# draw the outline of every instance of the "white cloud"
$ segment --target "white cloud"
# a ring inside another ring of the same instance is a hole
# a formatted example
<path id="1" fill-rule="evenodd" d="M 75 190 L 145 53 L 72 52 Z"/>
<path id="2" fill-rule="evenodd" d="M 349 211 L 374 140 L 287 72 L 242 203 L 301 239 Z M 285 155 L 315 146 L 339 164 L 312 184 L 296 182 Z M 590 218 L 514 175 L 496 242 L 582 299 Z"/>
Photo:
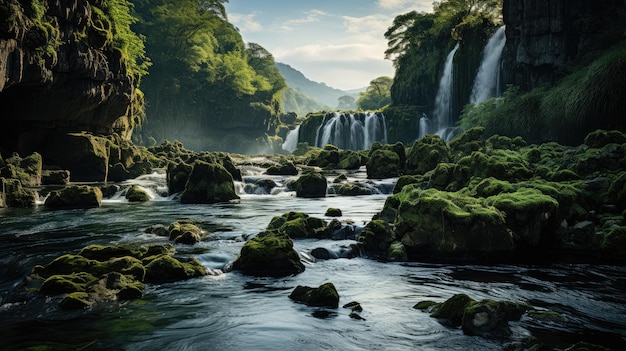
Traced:
<path id="1" fill-rule="evenodd" d="M 228 15 L 229 21 L 243 32 L 260 32 L 264 29 L 261 23 L 256 20 L 257 13 L 244 14 L 238 13 L 229 13 Z"/>
<path id="2" fill-rule="evenodd" d="M 432 7 L 433 0 L 378 0 L 378 6 L 384 9 L 391 10 L 402 10 L 402 12 L 407 12 L 413 10 L 420 12 L 432 12 L 433 8 Z"/>
<path id="3" fill-rule="evenodd" d="M 296 26 L 307 23 L 314 23 L 320 21 L 320 17 L 325 16 L 329 16 L 329 14 L 323 11 L 314 9 L 304 12 L 305 16 L 304 17 L 287 20 L 281 27 L 281 29 L 290 31 L 294 29 L 293 27 Z"/>
<path id="4" fill-rule="evenodd" d="M 293 48 L 285 49 L 278 49 L 273 52 L 274 56 L 278 61 L 285 60 L 297 60 L 303 62 L 312 62 L 316 61 L 323 62 L 353 62 L 364 61 L 370 59 L 380 60 L 383 56 L 384 48 L 381 52 L 380 46 L 376 44 L 354 43 L 352 44 L 309 44 Z"/>
<path id="5" fill-rule="evenodd" d="M 346 29 L 346 32 L 351 33 L 354 37 L 355 33 L 359 41 L 369 42 L 372 40 L 380 40 L 384 37 L 383 35 L 391 25 L 393 21 L 393 18 L 385 15 L 377 14 L 361 17 L 342 16 L 343 25 Z"/>

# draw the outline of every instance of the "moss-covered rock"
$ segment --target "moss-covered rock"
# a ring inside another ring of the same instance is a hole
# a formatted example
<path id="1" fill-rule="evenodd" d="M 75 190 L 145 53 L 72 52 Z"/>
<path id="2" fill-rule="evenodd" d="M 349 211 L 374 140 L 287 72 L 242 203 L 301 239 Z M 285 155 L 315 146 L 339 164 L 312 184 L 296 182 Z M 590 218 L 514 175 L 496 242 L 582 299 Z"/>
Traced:
<path id="1" fill-rule="evenodd" d="M 399 193 L 395 195 L 399 201 L 395 223 L 396 236 L 400 239 L 405 246 L 415 252 L 433 257 L 458 259 L 472 257 L 482 257 L 497 256 L 514 251 L 515 245 L 506 225 L 504 214 L 494 207 L 485 205 L 481 200 L 458 193 L 443 192 L 435 189 L 422 190 L 410 184 Z"/>
<path id="2" fill-rule="evenodd" d="M 601 148 L 607 145 L 612 143 L 617 144 L 626 144 L 626 134 L 616 130 L 597 130 L 590 133 L 586 136 L 583 143 L 591 148 Z"/>
<path id="3" fill-rule="evenodd" d="M 508 324 L 509 321 L 518 321 L 521 317 L 530 307 L 524 304 L 520 304 L 508 301 L 480 300 L 482 301 L 471 302 L 464 310 L 462 318 L 462 326 L 463 332 L 467 335 L 475 335 L 494 338 L 503 337 L 510 335 L 510 330 Z"/>
<path id="4" fill-rule="evenodd" d="M 143 202 L 150 201 L 152 198 L 150 194 L 144 189 L 138 185 L 134 184 L 127 190 L 125 197 L 129 202 Z"/>
<path id="5" fill-rule="evenodd" d="M 476 302 L 466 294 L 455 294 L 447 300 L 436 307 L 431 314 L 431 317 L 445 320 L 446 324 L 457 327 L 462 325 L 463 317 L 465 310 L 470 304 Z"/>
<path id="6" fill-rule="evenodd" d="M 327 181 L 326 177 L 322 174 L 318 172 L 311 172 L 303 175 L 299 177 L 296 183 L 296 197 L 310 198 L 325 197 L 327 190 Z"/>
<path id="7" fill-rule="evenodd" d="M 407 156 L 405 168 L 405 173 L 414 175 L 419 174 L 423 174 L 435 168 L 440 162 L 449 162 L 449 148 L 447 143 L 438 136 L 429 134 L 417 141 L 415 141 L 411 147 Z"/>
<path id="8" fill-rule="evenodd" d="M 206 236 L 206 233 L 201 230 L 197 225 L 190 221 L 177 221 L 170 224 L 166 230 L 169 236 L 169 239 L 174 242 L 183 244 L 192 245 L 202 240 L 202 238 Z"/>
<path id="9" fill-rule="evenodd" d="M 282 162 L 278 165 L 274 165 L 268 168 L 265 173 L 269 175 L 297 175 L 299 171 L 293 162 L 288 160 Z"/>
<path id="10" fill-rule="evenodd" d="M 298 274 L 304 271 L 305 267 L 300 261 L 299 255 L 293 248 L 293 242 L 287 235 L 270 231 L 266 231 L 246 242 L 242 248 L 238 257 L 233 263 L 232 268 L 248 275 L 261 276 L 273 276 L 278 277 Z"/>
<path id="11" fill-rule="evenodd" d="M 180 199 L 181 203 L 211 203 L 226 202 L 240 198 L 236 195 L 232 176 L 223 166 L 217 163 L 209 163 L 202 161 L 195 161 L 186 183 Z"/>
<path id="12" fill-rule="evenodd" d="M 208 274 L 207 270 L 201 264 L 197 259 L 193 258 L 186 261 L 179 260 L 169 255 L 159 255 L 148 263 L 145 267 L 146 272 L 145 279 L 146 283 L 164 283 L 182 280 L 203 276 Z"/>
<path id="13" fill-rule="evenodd" d="M 332 283 L 326 283 L 316 288 L 298 285 L 289 296 L 289 298 L 297 302 L 303 303 L 309 306 L 320 307 L 337 308 L 339 304 L 339 295 L 335 287 Z"/>
<path id="14" fill-rule="evenodd" d="M 483 127 L 474 127 L 456 136 L 450 141 L 449 145 L 451 158 L 453 161 L 457 161 L 464 156 L 470 155 L 473 151 L 485 151 L 485 145 L 484 136 L 485 128 Z"/>
<path id="15" fill-rule="evenodd" d="M 48 141 L 45 151 L 43 155 L 47 163 L 56 165 L 64 169 L 70 170 L 72 181 L 106 181 L 108 178 L 108 173 L 111 141 L 105 137 L 97 136 L 85 132 L 81 133 L 53 134 Z"/>
<path id="16" fill-rule="evenodd" d="M 87 208 L 100 207 L 101 205 L 103 195 L 101 191 L 98 187 L 83 185 L 76 185 L 63 188 L 63 189 L 51 191 L 44 204 L 47 207 L 54 209 L 83 208 Z"/>
<path id="17" fill-rule="evenodd" d="M 0 169 L 0 177 L 16 179 L 25 187 L 33 187 L 41 185 L 42 169 L 42 157 L 39 153 L 35 153 L 23 158 L 17 154 L 3 161 L 4 165 Z"/>
<path id="18" fill-rule="evenodd" d="M 363 252 L 367 256 L 382 259 L 387 259 L 391 243 L 395 241 L 395 236 L 390 225 L 386 222 L 382 220 L 372 220 L 365 226 L 358 237 L 358 241 Z"/>
<path id="19" fill-rule="evenodd" d="M 35 191 L 23 189 L 21 182 L 17 179 L 8 179 L 0 176 L 0 186 L 4 191 L 0 193 L 0 208 L 4 207 L 27 208 L 34 207 L 36 202 L 36 196 Z"/>
<path id="20" fill-rule="evenodd" d="M 78 255 L 66 254 L 61 256 L 44 266 L 35 266 L 29 276 L 33 280 L 42 282 L 38 292 L 48 295 L 66 294 L 60 305 L 63 309 L 77 309 L 91 306 L 95 303 L 119 299 L 124 300 L 141 298 L 144 288 L 144 282 L 167 282 L 191 278 L 207 274 L 206 269 L 195 259 L 181 261 L 173 257 L 174 249 L 171 244 L 142 246 L 116 245 L 109 246 L 97 245 L 90 245 L 82 249 Z"/>
<path id="21" fill-rule="evenodd" d="M 366 164 L 367 170 L 367 177 L 371 179 L 380 179 L 385 178 L 398 177 L 401 173 L 400 159 L 396 152 L 388 150 L 380 149 L 373 152 L 370 156 Z"/>
<path id="22" fill-rule="evenodd" d="M 330 235 L 325 221 L 319 218 L 313 217 L 301 212 L 295 212 L 291 211 L 278 216 L 273 217 L 266 229 L 268 231 L 275 231 L 286 234 L 291 238 L 326 238 Z"/>

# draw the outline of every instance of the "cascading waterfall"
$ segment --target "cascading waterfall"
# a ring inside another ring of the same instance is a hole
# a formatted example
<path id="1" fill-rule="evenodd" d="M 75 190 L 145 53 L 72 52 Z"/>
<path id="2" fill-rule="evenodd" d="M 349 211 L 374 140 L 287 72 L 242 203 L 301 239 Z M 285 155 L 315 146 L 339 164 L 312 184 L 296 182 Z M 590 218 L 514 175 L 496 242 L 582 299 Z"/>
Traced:
<path id="1" fill-rule="evenodd" d="M 387 143 L 387 129 L 385 117 L 382 114 L 373 112 L 350 114 L 338 112 L 325 115 L 316 133 L 315 144 L 318 147 L 323 147 L 328 144 L 332 144 L 341 149 L 357 150 L 368 149 L 376 141 L 383 143 Z"/>
<path id="2" fill-rule="evenodd" d="M 501 91 L 500 84 L 500 61 L 506 41 L 505 26 L 501 26 L 488 41 L 484 49 L 481 64 L 475 78 L 470 98 L 470 103 L 477 104 L 482 102 L 490 98 L 500 95 Z"/>
<path id="3" fill-rule="evenodd" d="M 297 148 L 300 125 L 297 125 L 294 129 L 289 131 L 286 137 L 284 142 L 281 147 L 284 150 L 291 153 L 292 152 Z"/>
<path id="4" fill-rule="evenodd" d="M 440 82 L 438 91 L 436 96 L 433 117 L 437 123 L 438 129 L 435 133 L 444 138 L 450 133 L 449 128 L 451 127 L 450 123 L 450 119 L 452 112 L 453 80 L 453 62 L 454 56 L 459 47 L 459 43 L 458 42 L 448 55 L 445 62 L 444 69 Z"/>

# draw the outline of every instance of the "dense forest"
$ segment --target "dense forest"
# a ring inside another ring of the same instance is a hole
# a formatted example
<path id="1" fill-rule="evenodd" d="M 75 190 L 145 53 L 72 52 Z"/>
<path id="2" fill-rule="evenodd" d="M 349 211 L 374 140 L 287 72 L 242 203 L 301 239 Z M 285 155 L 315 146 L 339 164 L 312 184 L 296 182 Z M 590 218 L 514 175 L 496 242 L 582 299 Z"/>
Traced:
<path id="1" fill-rule="evenodd" d="M 152 64 L 149 73 L 140 83 L 145 95 L 147 120 L 135 134 L 135 141 L 146 144 L 177 139 L 192 149 L 225 150 L 236 152 L 249 152 L 270 144 L 279 123 L 280 107 L 280 97 L 286 85 L 276 66 L 272 55 L 260 45 L 253 43 L 245 44 L 237 29 L 228 22 L 223 0 L 134 0 L 136 19 L 133 29 L 145 39 L 146 54 Z"/>

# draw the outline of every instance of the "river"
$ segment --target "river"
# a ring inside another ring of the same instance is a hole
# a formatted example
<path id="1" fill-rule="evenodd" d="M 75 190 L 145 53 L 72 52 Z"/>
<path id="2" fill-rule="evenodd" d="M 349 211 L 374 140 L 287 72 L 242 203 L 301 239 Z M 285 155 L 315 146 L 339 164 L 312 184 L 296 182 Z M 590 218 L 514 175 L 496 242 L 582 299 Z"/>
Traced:
<path id="1" fill-rule="evenodd" d="M 147 285 L 142 299 L 96 305 L 92 309 L 68 312 L 58 309 L 59 296 L 48 297 L 23 291 L 20 284 L 34 265 L 47 263 L 63 253 L 76 253 L 87 244 L 136 243 L 163 243 L 166 238 L 144 233 L 147 227 L 187 218 L 197 221 L 199 226 L 215 235 L 193 246 L 176 245 L 177 255 L 197 257 L 206 268 L 217 270 L 236 258 L 246 238 L 264 229 L 272 217 L 290 211 L 299 211 L 329 220 L 324 214 L 329 206 L 343 210 L 342 220 L 362 225 L 383 207 L 386 194 L 350 197 L 332 195 L 319 199 L 296 198 L 293 192 L 283 191 L 273 195 L 242 194 L 239 202 L 210 205 L 182 205 L 175 198 L 156 195 L 154 200 L 144 203 L 129 203 L 120 197 L 104 201 L 101 207 L 87 210 L 50 211 L 42 206 L 32 209 L 0 209 L 0 338 L 4 350 L 18 350 L 42 343 L 53 349 L 110 350 L 502 350 L 509 343 L 533 335 L 549 347 L 564 348 L 582 340 L 619 350 L 626 349 L 626 278 L 623 267 L 583 264 L 556 264 L 543 266 L 515 265 L 461 265 L 422 263 L 385 263 L 363 258 L 307 261 L 305 271 L 299 275 L 281 278 L 248 277 L 236 272 L 217 274 L 175 283 Z M 525 316 L 518 322 L 511 322 L 512 337 L 502 340 L 464 335 L 461 329 L 448 327 L 413 306 L 421 300 L 443 301 L 457 293 L 464 293 L 477 300 L 486 298 L 529 303 L 538 309 L 556 311 L 561 318 L 541 321 Z M 297 285 L 317 286 L 332 281 L 340 294 L 340 308 L 332 310 L 315 308 L 292 302 L 288 296 Z M 317 247 L 340 248 L 352 241 L 294 240 L 295 249 L 302 253 Z M 341 306 L 352 301 L 358 301 L 363 308 L 360 321 L 349 317 L 350 310 Z M 164 175 L 156 174 L 140 181 L 155 184 L 156 194 L 164 185 Z M 363 171 L 349 176 L 364 179 Z M 275 177 L 280 185 L 287 178 Z"/>

